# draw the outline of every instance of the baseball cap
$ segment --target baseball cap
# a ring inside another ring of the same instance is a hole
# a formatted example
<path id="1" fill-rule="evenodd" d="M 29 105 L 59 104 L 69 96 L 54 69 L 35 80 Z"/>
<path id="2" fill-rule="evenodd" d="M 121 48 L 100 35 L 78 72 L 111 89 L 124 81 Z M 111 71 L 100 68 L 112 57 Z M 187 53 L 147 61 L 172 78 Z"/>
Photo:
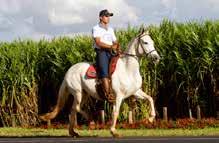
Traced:
<path id="1" fill-rule="evenodd" d="M 111 13 L 106 9 L 102 10 L 99 12 L 99 15 L 100 17 L 105 16 L 113 16 L 113 13 Z"/>

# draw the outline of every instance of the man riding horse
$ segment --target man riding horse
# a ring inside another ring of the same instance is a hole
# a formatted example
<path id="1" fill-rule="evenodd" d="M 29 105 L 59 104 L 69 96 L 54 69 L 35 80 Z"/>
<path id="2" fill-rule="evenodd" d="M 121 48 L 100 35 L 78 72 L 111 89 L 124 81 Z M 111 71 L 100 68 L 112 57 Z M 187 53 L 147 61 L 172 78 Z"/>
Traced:
<path id="1" fill-rule="evenodd" d="M 118 44 L 113 28 L 108 25 L 110 20 L 110 17 L 113 16 L 113 13 L 111 13 L 107 10 L 105 9 L 99 12 L 99 23 L 95 26 L 92 29 L 92 36 L 94 40 L 94 46 L 96 54 L 96 60 L 97 74 L 99 81 L 100 79 L 100 84 L 99 89 L 97 86 L 97 92 L 98 90 L 99 94 L 103 94 L 104 98 L 109 102 L 113 102 L 115 101 L 115 97 L 112 92 L 111 87 L 109 73 L 109 67 L 110 61 L 112 57 L 112 50 L 118 49 L 119 48 Z"/>
<path id="2" fill-rule="evenodd" d="M 150 104 L 150 115 L 148 119 L 152 123 L 156 117 L 153 98 L 149 95 L 144 92 L 141 88 L 142 84 L 142 78 L 140 70 L 140 65 L 139 60 L 144 57 L 152 59 L 155 63 L 159 63 L 160 57 L 154 46 L 154 40 L 150 37 L 149 32 L 142 29 L 137 36 L 133 37 L 117 62 L 116 68 L 113 74 L 108 74 L 108 67 L 111 56 L 110 49 L 119 49 L 118 47 L 113 29 L 108 26 L 109 20 L 109 16 L 114 15 L 106 10 L 100 11 L 100 23 L 93 28 L 94 45 L 97 55 L 97 67 L 99 71 L 98 77 L 101 79 L 103 87 L 106 92 L 107 100 L 111 102 L 111 99 L 117 97 L 113 104 L 112 117 L 112 124 L 110 128 L 110 133 L 115 137 L 119 136 L 116 129 L 116 125 L 121 105 L 124 100 L 131 96 L 133 96 L 138 99 L 147 99 Z M 87 78 L 86 74 L 89 68 L 94 66 L 87 62 L 80 62 L 71 66 L 66 73 L 59 90 L 57 102 L 56 106 L 54 107 L 53 111 L 40 116 L 40 119 L 47 121 L 55 118 L 64 106 L 67 100 L 69 95 L 73 95 L 74 99 L 73 103 L 69 117 L 69 134 L 74 137 L 78 137 L 79 135 L 75 130 L 75 121 L 77 120 L 76 116 L 79 112 L 85 119 L 89 120 L 89 116 L 82 108 L 82 102 L 86 103 L 85 97 L 91 96 L 98 100 L 101 100 L 95 86 L 96 84 L 96 78 Z M 111 79 L 113 92 L 115 96 L 111 96 L 110 89 L 109 80 L 109 76 Z"/>

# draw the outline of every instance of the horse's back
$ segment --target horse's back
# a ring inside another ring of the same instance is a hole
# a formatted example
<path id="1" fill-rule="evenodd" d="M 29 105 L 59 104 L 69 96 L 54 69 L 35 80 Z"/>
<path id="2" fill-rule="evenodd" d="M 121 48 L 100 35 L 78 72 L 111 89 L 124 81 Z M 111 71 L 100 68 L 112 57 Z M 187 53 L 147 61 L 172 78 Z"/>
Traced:
<path id="1" fill-rule="evenodd" d="M 73 73 L 77 73 L 86 72 L 87 69 L 90 65 L 90 63 L 86 62 L 79 62 L 81 63 L 77 63 L 71 66 L 67 72 L 66 74 L 70 73 L 68 72 Z"/>
<path id="2" fill-rule="evenodd" d="M 82 80 L 86 73 L 86 72 L 90 65 L 90 63 L 85 62 L 81 62 L 76 64 L 75 64 L 70 67 L 66 73 L 65 76 L 64 80 L 66 81 L 68 86 L 73 88 L 76 89 L 81 89 Z"/>

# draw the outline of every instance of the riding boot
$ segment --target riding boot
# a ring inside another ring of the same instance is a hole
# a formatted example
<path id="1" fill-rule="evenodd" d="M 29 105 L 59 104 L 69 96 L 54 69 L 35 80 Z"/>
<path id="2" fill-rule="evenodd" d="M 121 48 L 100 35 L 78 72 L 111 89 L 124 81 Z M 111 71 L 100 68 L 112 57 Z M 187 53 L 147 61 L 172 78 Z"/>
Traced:
<path id="1" fill-rule="evenodd" d="M 102 88 L 104 93 L 104 96 L 107 101 L 111 103 L 115 102 L 115 98 L 116 99 L 112 91 L 112 88 L 109 87 L 111 86 L 108 78 L 102 78 L 101 81 Z"/>

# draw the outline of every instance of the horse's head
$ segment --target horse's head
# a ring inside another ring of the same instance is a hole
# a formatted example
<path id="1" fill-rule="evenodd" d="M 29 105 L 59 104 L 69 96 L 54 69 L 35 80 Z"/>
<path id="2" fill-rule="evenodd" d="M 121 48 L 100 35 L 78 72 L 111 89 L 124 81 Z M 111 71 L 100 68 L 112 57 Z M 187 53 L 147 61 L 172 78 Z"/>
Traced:
<path id="1" fill-rule="evenodd" d="M 138 55 L 142 56 L 145 55 L 148 57 L 152 58 L 152 59 L 154 63 L 158 63 L 160 59 L 160 57 L 154 46 L 154 42 L 150 36 L 148 31 L 146 31 L 143 29 L 141 29 L 140 33 L 136 38 L 138 42 L 137 43 L 137 51 Z"/>

